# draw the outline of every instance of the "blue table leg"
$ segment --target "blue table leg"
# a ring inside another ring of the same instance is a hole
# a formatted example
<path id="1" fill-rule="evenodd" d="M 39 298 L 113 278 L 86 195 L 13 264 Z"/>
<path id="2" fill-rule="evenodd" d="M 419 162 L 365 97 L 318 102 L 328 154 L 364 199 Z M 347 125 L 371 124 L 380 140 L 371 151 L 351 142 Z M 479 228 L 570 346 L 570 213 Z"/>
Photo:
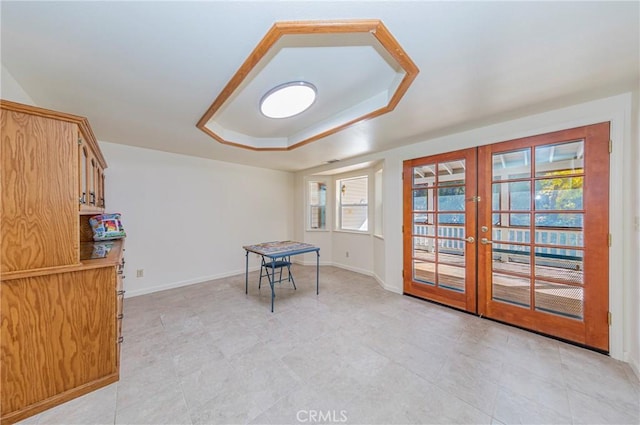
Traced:
<path id="1" fill-rule="evenodd" d="M 246 251 L 246 258 L 245 277 L 245 294 L 248 294 L 248 259 L 249 251 Z"/>
<path id="2" fill-rule="evenodd" d="M 272 314 L 274 310 L 274 305 L 275 291 L 274 287 L 275 283 L 275 258 L 272 258 L 272 268 L 271 266 L 272 272 L 272 278 L 270 282 L 271 290 L 272 294 L 271 301 L 271 310 Z"/>
<path id="3" fill-rule="evenodd" d="M 317 252 L 317 259 L 316 276 L 316 280 L 317 292 L 317 296 L 319 293 L 319 259 L 320 255 L 318 250 Z"/>

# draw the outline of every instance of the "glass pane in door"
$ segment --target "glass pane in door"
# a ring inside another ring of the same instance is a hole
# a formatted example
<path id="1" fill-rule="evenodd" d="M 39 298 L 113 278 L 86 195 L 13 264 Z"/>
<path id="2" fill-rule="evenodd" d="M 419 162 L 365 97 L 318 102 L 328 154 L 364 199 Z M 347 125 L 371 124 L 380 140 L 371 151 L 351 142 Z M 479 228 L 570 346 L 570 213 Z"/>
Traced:
<path id="1" fill-rule="evenodd" d="M 542 280 L 536 280 L 535 289 L 535 310 L 581 320 L 583 319 L 583 288 L 579 286 L 564 285 Z"/>
<path id="2" fill-rule="evenodd" d="M 492 300 L 522 307 L 529 308 L 531 304 L 531 217 L 532 202 L 531 161 L 531 148 L 492 154 L 492 216 L 493 225 L 491 234 L 493 242 L 490 246 L 492 270 Z"/>
<path id="3" fill-rule="evenodd" d="M 559 176 L 583 172 L 584 164 L 584 140 L 571 141 L 573 142 L 537 146 L 535 149 L 535 176 Z"/>
<path id="4" fill-rule="evenodd" d="M 436 281 L 436 275 L 435 262 L 436 256 L 435 251 L 435 238 L 427 237 L 413 236 L 413 279 L 424 284 L 435 285 Z"/>
<path id="5" fill-rule="evenodd" d="M 465 181 L 465 159 L 437 162 L 430 164 L 413 167 L 412 198 L 413 230 L 413 278 L 416 282 L 458 292 L 465 292 L 465 210 L 466 206 Z"/>
<path id="6" fill-rule="evenodd" d="M 530 307 L 530 298 L 531 294 L 530 289 L 530 279 L 527 277 L 518 277 L 510 274 L 498 273 L 494 271 L 492 275 L 492 300 L 507 303 L 517 306 L 526 307 Z"/>

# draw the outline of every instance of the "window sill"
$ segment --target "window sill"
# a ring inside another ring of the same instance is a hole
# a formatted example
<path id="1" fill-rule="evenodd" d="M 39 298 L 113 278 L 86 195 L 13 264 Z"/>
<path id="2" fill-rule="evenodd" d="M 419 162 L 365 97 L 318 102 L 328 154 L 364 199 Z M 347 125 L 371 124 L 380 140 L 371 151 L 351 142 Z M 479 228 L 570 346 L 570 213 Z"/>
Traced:
<path id="1" fill-rule="evenodd" d="M 379 235 L 375 234 L 373 236 L 378 239 L 383 240 L 384 240 L 384 236 L 383 235 Z"/>
<path id="2" fill-rule="evenodd" d="M 363 231 L 347 230 L 337 229 L 333 231 L 337 233 L 353 234 L 360 235 L 364 235 L 371 236 L 371 232 L 367 231 Z"/>
<path id="3" fill-rule="evenodd" d="M 330 232 L 330 230 L 326 229 L 307 229 L 304 231 L 309 232 L 313 232 L 311 233 L 319 232 L 321 233 L 326 232 Z"/>

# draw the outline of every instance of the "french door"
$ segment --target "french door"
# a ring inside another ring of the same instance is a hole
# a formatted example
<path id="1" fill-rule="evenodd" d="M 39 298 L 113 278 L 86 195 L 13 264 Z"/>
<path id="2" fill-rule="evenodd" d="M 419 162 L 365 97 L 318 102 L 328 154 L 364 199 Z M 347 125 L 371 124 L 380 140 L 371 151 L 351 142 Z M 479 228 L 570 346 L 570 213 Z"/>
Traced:
<path id="1" fill-rule="evenodd" d="M 609 122 L 408 161 L 404 162 L 404 292 L 508 323 L 575 342 L 608 352 L 608 282 Z"/>
<path id="2" fill-rule="evenodd" d="M 404 161 L 404 292 L 472 312 L 476 312 L 476 212 L 475 201 L 477 189 L 477 170 L 476 148 Z"/>

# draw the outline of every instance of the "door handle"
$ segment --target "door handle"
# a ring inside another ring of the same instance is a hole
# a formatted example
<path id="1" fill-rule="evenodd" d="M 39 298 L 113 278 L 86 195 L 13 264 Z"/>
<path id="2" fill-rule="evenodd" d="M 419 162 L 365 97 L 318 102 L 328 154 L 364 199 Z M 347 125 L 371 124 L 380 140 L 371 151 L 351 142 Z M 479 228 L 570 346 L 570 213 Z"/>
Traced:
<path id="1" fill-rule="evenodd" d="M 494 242 L 490 240 L 489 240 L 486 238 L 482 238 L 480 242 L 484 245 L 491 244 Z"/>
<path id="2" fill-rule="evenodd" d="M 475 242 L 475 241 L 474 237 L 470 236 L 471 237 L 466 238 L 466 241 L 471 244 Z"/>

